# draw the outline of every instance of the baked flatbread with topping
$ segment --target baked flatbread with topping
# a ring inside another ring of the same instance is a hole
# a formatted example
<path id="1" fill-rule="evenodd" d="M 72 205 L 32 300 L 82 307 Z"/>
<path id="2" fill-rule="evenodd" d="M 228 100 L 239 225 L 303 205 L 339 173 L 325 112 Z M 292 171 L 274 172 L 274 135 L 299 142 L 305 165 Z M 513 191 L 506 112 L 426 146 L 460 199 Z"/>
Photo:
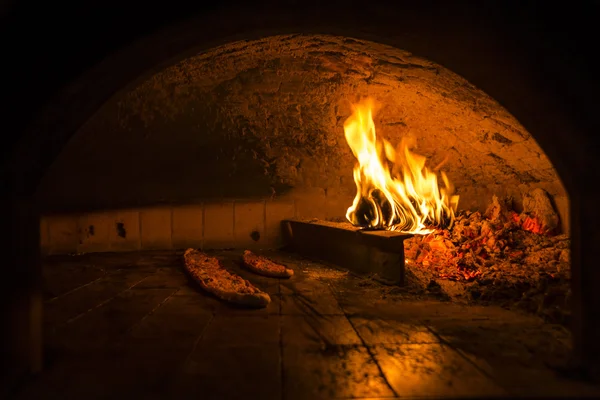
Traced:
<path id="1" fill-rule="evenodd" d="M 223 300 L 240 305 L 251 307 L 262 308 L 266 307 L 270 302 L 270 298 L 268 294 L 255 287 L 252 283 L 235 274 L 228 271 L 222 266 L 217 258 L 209 256 L 197 250 L 189 248 L 184 252 L 184 262 L 185 268 L 189 275 L 200 285 L 202 289 L 210 293 Z"/>
<path id="2" fill-rule="evenodd" d="M 242 258 L 244 266 L 251 271 L 264 276 L 280 278 L 289 278 L 294 275 L 294 271 L 263 256 L 259 256 L 246 249 L 243 254 Z"/>

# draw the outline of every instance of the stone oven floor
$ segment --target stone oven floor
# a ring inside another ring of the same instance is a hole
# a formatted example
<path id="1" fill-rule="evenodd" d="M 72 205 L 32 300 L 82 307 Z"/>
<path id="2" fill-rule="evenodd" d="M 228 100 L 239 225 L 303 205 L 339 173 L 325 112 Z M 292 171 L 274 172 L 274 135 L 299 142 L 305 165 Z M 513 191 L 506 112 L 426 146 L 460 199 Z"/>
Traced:
<path id="1" fill-rule="evenodd" d="M 600 396 L 600 388 L 559 375 L 553 367 L 565 364 L 569 348 L 569 334 L 561 327 L 544 323 L 540 319 L 495 307 L 461 305 L 413 295 L 287 253 L 268 253 L 295 270 L 296 275 L 288 281 L 260 277 L 241 269 L 235 262 L 242 252 L 222 251 L 215 253 L 231 268 L 269 293 L 273 301 L 265 310 L 236 309 L 198 291 L 188 283 L 181 270 L 181 251 L 62 256 L 45 260 L 45 332 L 47 368 L 44 373 L 22 386 L 15 396 L 20 399 L 125 398 L 155 399 L 188 396 L 202 399 L 302 399 L 427 397 Z"/>

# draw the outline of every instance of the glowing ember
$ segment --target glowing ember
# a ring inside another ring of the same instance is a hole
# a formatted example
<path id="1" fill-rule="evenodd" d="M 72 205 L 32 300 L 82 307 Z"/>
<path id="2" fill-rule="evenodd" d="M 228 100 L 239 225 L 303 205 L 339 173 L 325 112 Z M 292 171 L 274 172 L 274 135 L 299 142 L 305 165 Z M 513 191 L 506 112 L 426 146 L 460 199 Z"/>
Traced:
<path id="1" fill-rule="evenodd" d="M 426 159 L 410 150 L 414 143 L 408 138 L 403 138 L 396 150 L 386 139 L 378 140 L 372 115 L 374 103 L 370 98 L 354 106 L 354 112 L 344 123 L 345 137 L 358 162 L 354 169 L 354 178 L 357 188 L 357 193 L 352 205 L 348 210 L 346 216 L 351 223 L 357 226 L 419 234 L 433 233 L 433 227 L 446 228 L 452 225 L 459 197 L 453 194 L 453 187 L 445 174 L 440 173 L 445 187 L 439 188 L 437 174 L 425 167 Z"/>
<path id="2" fill-rule="evenodd" d="M 542 222 L 536 217 L 526 216 L 522 216 L 513 211 L 512 216 L 513 221 L 519 225 L 524 230 L 538 234 L 544 234 L 548 235 L 552 233 L 551 230 L 543 226 Z"/>

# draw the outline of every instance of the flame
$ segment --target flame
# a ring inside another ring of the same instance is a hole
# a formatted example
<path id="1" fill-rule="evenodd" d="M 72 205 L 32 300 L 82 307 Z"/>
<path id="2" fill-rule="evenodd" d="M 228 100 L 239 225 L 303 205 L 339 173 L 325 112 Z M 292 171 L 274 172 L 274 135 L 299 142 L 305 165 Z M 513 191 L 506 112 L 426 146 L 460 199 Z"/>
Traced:
<path id="1" fill-rule="evenodd" d="M 397 150 L 386 140 L 377 140 L 375 125 L 372 117 L 374 105 L 373 99 L 367 99 L 353 106 L 354 112 L 344 123 L 344 129 L 347 142 L 358 161 L 353 172 L 357 190 L 352 206 L 347 209 L 346 217 L 351 223 L 358 226 L 417 234 L 425 234 L 433 232 L 434 228 L 447 228 L 451 227 L 458 202 L 458 196 L 452 194 L 454 189 L 444 172 L 440 172 L 445 187 L 439 188 L 437 174 L 425 166 L 426 158 L 413 152 L 409 149 L 415 145 L 414 141 L 406 137 L 401 140 Z"/>

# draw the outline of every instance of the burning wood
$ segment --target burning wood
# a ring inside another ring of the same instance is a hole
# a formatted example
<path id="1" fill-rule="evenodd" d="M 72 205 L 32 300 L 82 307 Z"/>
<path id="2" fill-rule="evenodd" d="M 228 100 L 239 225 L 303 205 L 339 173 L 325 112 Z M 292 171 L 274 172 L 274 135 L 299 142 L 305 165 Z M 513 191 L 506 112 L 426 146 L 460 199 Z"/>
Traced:
<path id="1" fill-rule="evenodd" d="M 438 185 L 438 177 L 435 170 L 426 167 L 426 158 L 413 152 L 412 148 L 416 144 L 413 138 L 404 137 L 396 150 L 387 140 L 377 137 L 375 125 L 372 117 L 374 105 L 373 99 L 368 99 L 354 106 L 354 113 L 343 123 L 346 140 L 357 160 L 353 173 L 357 191 L 353 204 L 348 209 L 346 217 L 353 225 L 371 228 L 422 234 L 431 232 L 430 226 L 439 227 L 451 226 L 459 197 L 453 194 L 454 188 L 445 174 L 440 172 L 444 185 Z"/>
<path id="2" fill-rule="evenodd" d="M 439 287 L 452 289 L 454 294 L 446 292 L 453 299 L 499 304 L 508 307 L 516 307 L 538 314 L 553 322 L 568 324 L 570 313 L 570 270 L 569 239 L 567 235 L 556 235 L 558 217 L 550 202 L 541 199 L 546 193 L 539 188 L 527 196 L 537 200 L 528 204 L 520 214 L 514 211 L 510 201 L 498 199 L 495 195 L 485 213 L 475 212 L 458 212 L 453 228 L 437 230 L 427 236 L 416 236 L 405 241 L 406 275 L 414 278 L 418 287 Z"/>
<path id="3" fill-rule="evenodd" d="M 459 197 L 454 194 L 454 187 L 446 175 L 440 171 L 442 185 L 438 184 L 437 170 L 441 165 L 431 169 L 426 166 L 426 158 L 411 151 L 415 144 L 405 137 L 396 149 L 384 139 L 377 137 L 373 117 L 373 100 L 367 100 L 354 106 L 354 113 L 345 121 L 344 131 L 347 142 L 357 160 L 353 173 L 357 191 L 353 203 L 348 209 L 346 217 L 355 227 L 405 232 L 418 235 L 405 241 L 405 277 L 411 276 L 419 286 L 429 289 L 446 287 L 455 292 L 471 293 L 471 300 L 503 296 L 514 301 L 535 297 L 535 307 L 547 308 L 557 297 L 555 293 L 561 293 L 565 305 L 568 291 L 569 269 L 569 242 L 566 236 L 558 236 L 559 219 L 546 192 L 541 189 L 535 189 L 523 197 L 523 212 L 514 211 L 511 201 L 494 196 L 491 203 L 484 213 L 467 211 L 456 214 Z"/>
<path id="4" fill-rule="evenodd" d="M 452 280 L 471 280 L 483 275 L 492 267 L 501 267 L 506 264 L 524 263 L 537 264 L 568 260 L 568 250 L 565 245 L 557 247 L 557 240 L 550 235 L 558 227 L 558 216 L 552 208 L 545 192 L 539 188 L 526 197 L 536 201 L 528 201 L 528 205 L 520 215 L 514 211 L 508 201 L 501 201 L 495 196 L 485 213 L 475 212 L 462 212 L 458 214 L 452 228 L 439 230 L 425 236 L 417 236 L 405 242 L 405 255 L 409 262 L 436 271 L 440 278 Z M 548 269 L 541 265 L 536 266 L 543 270 Z"/>

